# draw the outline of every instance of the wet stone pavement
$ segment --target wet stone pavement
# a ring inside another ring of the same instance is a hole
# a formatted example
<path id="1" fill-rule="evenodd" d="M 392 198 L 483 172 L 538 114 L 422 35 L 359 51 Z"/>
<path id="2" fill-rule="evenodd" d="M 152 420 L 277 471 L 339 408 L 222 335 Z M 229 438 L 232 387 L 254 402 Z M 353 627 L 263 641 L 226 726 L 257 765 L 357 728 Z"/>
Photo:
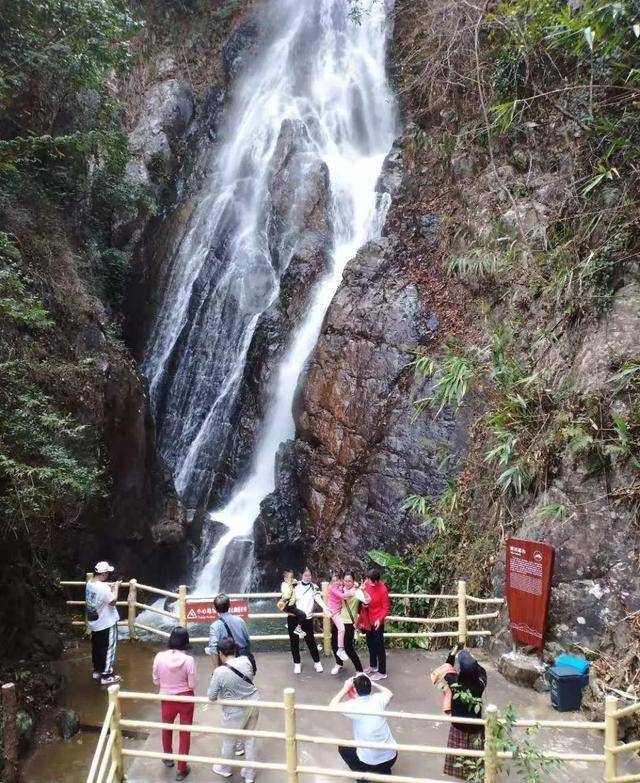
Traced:
<path id="1" fill-rule="evenodd" d="M 39 749 L 27 763 L 24 772 L 24 783 L 82 783 L 85 778 L 107 703 L 106 692 L 90 680 L 89 647 L 83 642 L 60 665 L 67 679 L 65 705 L 78 711 L 85 729 L 71 741 L 54 743 Z M 284 652 L 266 652 L 258 655 L 257 685 L 264 700 L 281 701 L 284 687 L 295 687 L 297 703 L 326 705 L 338 689 L 343 678 L 351 673 L 347 665 L 343 676 L 330 676 L 331 659 L 323 658 L 324 674 L 315 673 L 309 656 L 303 657 L 302 675 L 294 676 L 290 656 Z M 441 709 L 440 693 L 430 684 L 429 672 L 443 661 L 445 653 L 399 650 L 390 650 L 389 655 L 389 678 L 384 684 L 395 693 L 390 709 L 409 712 L 439 714 Z M 580 713 L 558 713 L 550 707 L 549 696 L 510 684 L 489 664 L 485 663 L 490 678 L 484 704 L 494 703 L 502 710 L 511 704 L 519 718 L 582 720 Z M 152 691 L 151 665 L 157 646 L 141 642 L 122 642 L 119 649 L 119 670 L 123 677 L 122 688 L 126 690 Z M 546 750 L 579 753 L 602 753 L 602 732 L 545 729 L 535 731 L 534 740 Z M 446 745 L 448 725 L 441 721 L 432 722 L 392 719 L 390 724 L 397 743 Z M 298 733 L 321 736 L 351 738 L 350 721 L 339 714 L 299 712 L 297 716 Z M 395 773 L 430 780 L 454 780 L 442 773 L 443 757 L 402 752 L 394 768 Z M 565 762 L 544 777 L 550 783 L 589 783 L 603 780 L 603 767 L 601 763 Z M 124 763 L 128 783 L 162 783 L 175 780 L 175 769 L 166 769 L 159 760 L 129 759 Z M 298 743 L 300 763 L 325 769 L 345 769 L 334 746 Z M 159 703 L 123 701 L 123 717 L 159 721 Z M 160 732 L 133 731 L 124 740 L 124 747 L 161 751 Z M 262 761 L 284 762 L 283 741 L 262 738 L 258 743 L 258 758 Z M 217 756 L 221 738 L 211 735 L 193 735 L 191 754 Z M 283 731 L 283 711 L 262 709 L 257 729 Z M 197 695 L 204 695 L 210 678 L 210 660 L 195 650 L 198 672 Z M 196 722 L 206 726 L 218 724 L 220 707 L 213 703 L 196 707 Z M 223 780 L 212 772 L 210 765 L 193 764 L 189 782 L 198 783 Z M 279 771 L 257 771 L 256 780 L 262 783 L 284 783 L 284 773 Z M 300 776 L 303 783 L 327 783 L 342 779 L 320 774 Z M 629 762 L 632 766 L 622 767 L 620 774 L 640 771 L 640 762 Z M 513 769 L 510 776 L 503 774 L 501 780 L 518 781 L 519 777 Z M 239 767 L 229 780 L 241 783 Z M 177 738 L 174 734 L 174 748 L 177 752 Z"/>

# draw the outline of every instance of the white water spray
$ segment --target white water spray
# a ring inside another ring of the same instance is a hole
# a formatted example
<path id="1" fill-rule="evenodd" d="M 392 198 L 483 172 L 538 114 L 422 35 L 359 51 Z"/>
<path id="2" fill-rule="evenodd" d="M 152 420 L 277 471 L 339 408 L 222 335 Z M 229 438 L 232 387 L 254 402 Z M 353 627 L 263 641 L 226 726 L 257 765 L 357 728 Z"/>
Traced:
<path id="1" fill-rule="evenodd" d="M 389 200 L 374 191 L 383 163 L 397 131 L 395 105 L 384 68 L 389 2 L 373 0 L 358 24 L 348 17 L 351 3 L 346 0 L 272 0 L 257 10 L 272 28 L 261 55 L 251 64 L 238 87 L 226 129 L 226 139 L 211 166 L 214 191 L 203 198 L 171 270 L 164 305 L 154 330 L 146 362 L 153 398 L 159 410 L 161 444 L 182 492 L 195 492 L 204 475 L 217 467 L 205 459 L 213 444 L 220 449 L 230 408 L 237 395 L 251 338 L 260 315 L 278 295 L 278 280 L 269 257 L 264 215 L 269 167 L 283 122 L 294 119 L 306 126 L 310 151 L 329 167 L 334 245 L 330 272 L 319 281 L 278 369 L 276 384 L 248 475 L 224 507 L 210 512 L 211 518 L 228 526 L 197 580 L 196 592 L 209 593 L 219 590 L 221 569 L 233 538 L 250 538 L 262 501 L 274 488 L 274 468 L 278 445 L 294 436 L 292 405 L 296 387 L 319 334 L 327 310 L 341 280 L 345 265 L 365 242 L 379 233 Z M 249 563 L 237 564 L 249 582 Z"/>

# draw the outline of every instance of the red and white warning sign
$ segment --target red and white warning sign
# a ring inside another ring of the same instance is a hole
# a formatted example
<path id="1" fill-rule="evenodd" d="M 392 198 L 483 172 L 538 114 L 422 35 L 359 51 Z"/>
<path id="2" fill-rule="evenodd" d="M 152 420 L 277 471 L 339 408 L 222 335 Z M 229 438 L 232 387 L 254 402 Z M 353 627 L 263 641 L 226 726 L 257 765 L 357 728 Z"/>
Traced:
<path id="1" fill-rule="evenodd" d="M 218 618 L 218 614 L 214 606 L 213 599 L 202 600 L 194 599 L 187 599 L 186 610 L 186 618 L 188 622 L 196 623 L 199 622 L 212 622 Z M 229 613 L 233 615 L 238 615 L 246 622 L 248 618 L 249 610 L 247 599 L 231 599 Z"/>

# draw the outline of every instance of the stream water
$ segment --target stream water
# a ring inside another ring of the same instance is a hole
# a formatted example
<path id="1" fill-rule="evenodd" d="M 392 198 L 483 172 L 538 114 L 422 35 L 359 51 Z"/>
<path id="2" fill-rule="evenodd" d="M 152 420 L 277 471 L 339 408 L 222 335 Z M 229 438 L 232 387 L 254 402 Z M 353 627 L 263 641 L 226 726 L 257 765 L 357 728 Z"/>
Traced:
<path id="1" fill-rule="evenodd" d="M 275 376 L 270 404 L 250 466 L 224 507 L 211 509 L 210 516 L 228 527 L 211 552 L 197 580 L 198 593 L 217 592 L 224 560 L 234 539 L 251 538 L 261 501 L 274 489 L 274 464 L 279 445 L 294 435 L 292 408 L 294 393 L 346 265 L 361 245 L 379 233 L 389 199 L 376 191 L 376 183 L 397 129 L 396 108 L 384 68 L 390 3 L 376 1 L 367 6 L 359 24 L 349 17 L 350 3 L 345 0 L 271 0 L 257 9 L 264 31 L 259 52 L 235 85 L 221 144 L 211 152 L 206 183 L 197 208 L 171 266 L 163 302 L 147 349 L 144 370 L 149 379 L 162 453 L 172 470 L 178 490 L 189 505 L 203 502 L 232 432 L 232 413 L 239 394 L 250 344 L 260 316 L 279 296 L 279 280 L 288 262 L 273 263 L 267 236 L 270 203 L 267 185 L 273 156 L 283 122 L 293 120 L 305 125 L 309 154 L 324 162 L 329 170 L 334 241 L 330 272 L 315 283 L 306 312 L 297 326 Z M 251 547 L 241 548 L 236 570 L 250 580 Z"/>

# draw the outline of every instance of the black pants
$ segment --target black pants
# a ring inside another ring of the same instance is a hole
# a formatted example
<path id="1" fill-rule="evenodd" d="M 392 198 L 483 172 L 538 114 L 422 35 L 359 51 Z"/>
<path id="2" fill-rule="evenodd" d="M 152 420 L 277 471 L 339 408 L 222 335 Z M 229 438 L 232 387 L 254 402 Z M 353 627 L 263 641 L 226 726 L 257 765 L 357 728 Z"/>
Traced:
<path id="1" fill-rule="evenodd" d="M 353 623 L 345 623 L 345 630 L 344 649 L 355 668 L 357 673 L 363 671 L 362 663 L 354 646 L 355 631 Z M 332 649 L 336 663 L 342 667 L 344 663 L 337 655 L 338 644 L 337 643 L 337 627 L 332 623 L 331 641 Z"/>
<path id="2" fill-rule="evenodd" d="M 115 661 L 118 633 L 116 623 L 109 628 L 99 631 L 92 631 L 91 638 L 93 671 L 101 674 L 105 676 L 112 674 Z"/>
<path id="3" fill-rule="evenodd" d="M 287 606 L 284 611 L 291 617 L 295 618 L 298 624 L 302 624 L 307 618 L 305 613 L 301 610 L 294 606 Z"/>
<path id="4" fill-rule="evenodd" d="M 320 662 L 320 657 L 317 645 L 314 637 L 313 620 L 305 618 L 304 620 L 298 621 L 294 616 L 290 615 L 287 618 L 287 625 L 290 642 L 291 651 L 294 663 L 300 663 L 300 637 L 293 631 L 299 624 L 305 632 L 305 641 L 314 662 Z"/>
<path id="5" fill-rule="evenodd" d="M 391 770 L 397 759 L 397 754 L 390 760 L 381 764 L 374 765 L 365 763 L 360 760 L 357 755 L 357 748 L 339 746 L 338 749 L 340 755 L 350 769 L 350 770 L 360 772 L 371 772 L 386 775 L 392 775 Z"/>
<path id="6" fill-rule="evenodd" d="M 370 666 L 377 669 L 381 674 L 386 674 L 386 654 L 384 642 L 384 624 L 381 624 L 377 630 L 373 628 L 365 634 L 370 658 Z"/>

